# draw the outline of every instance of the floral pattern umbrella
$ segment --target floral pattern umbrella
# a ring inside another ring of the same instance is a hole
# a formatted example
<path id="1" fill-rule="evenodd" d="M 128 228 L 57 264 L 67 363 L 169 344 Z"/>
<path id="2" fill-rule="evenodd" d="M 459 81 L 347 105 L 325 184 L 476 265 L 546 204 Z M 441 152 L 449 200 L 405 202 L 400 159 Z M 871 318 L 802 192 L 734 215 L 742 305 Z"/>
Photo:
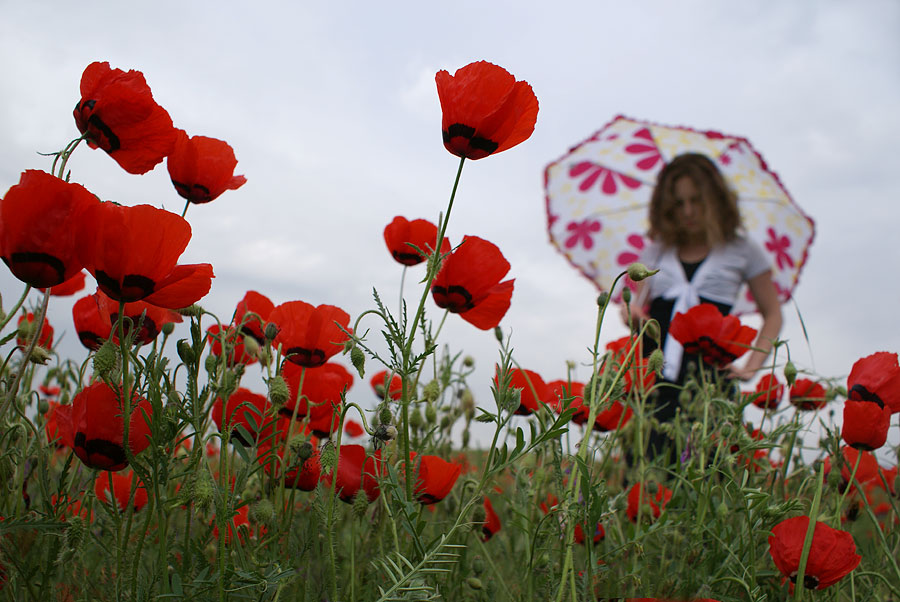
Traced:
<path id="1" fill-rule="evenodd" d="M 745 230 L 770 256 L 775 286 L 782 303 L 791 297 L 814 237 L 814 222 L 795 203 L 776 175 L 746 139 L 715 132 L 665 126 L 619 116 L 545 169 L 546 207 L 550 240 L 569 262 L 601 290 L 608 290 L 616 276 L 639 257 L 647 242 L 647 208 L 658 173 L 670 159 L 685 152 L 702 152 L 713 160 L 736 192 Z M 746 285 L 733 308 L 734 314 L 756 311 Z"/>

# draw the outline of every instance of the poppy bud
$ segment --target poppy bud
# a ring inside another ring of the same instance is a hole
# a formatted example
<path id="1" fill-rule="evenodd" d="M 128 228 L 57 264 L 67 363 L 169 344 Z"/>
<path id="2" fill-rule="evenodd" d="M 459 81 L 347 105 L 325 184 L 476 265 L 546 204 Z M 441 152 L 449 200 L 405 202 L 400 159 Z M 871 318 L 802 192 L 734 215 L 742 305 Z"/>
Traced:
<path id="1" fill-rule="evenodd" d="M 385 402 L 381 407 L 379 413 L 379 422 L 382 424 L 390 424 L 392 420 L 392 415 L 387 403 Z"/>
<path id="2" fill-rule="evenodd" d="M 182 308 L 174 310 L 180 314 L 187 317 L 199 317 L 204 313 L 202 307 L 196 304 L 192 304 L 192 305 Z"/>
<path id="3" fill-rule="evenodd" d="M 30 362 L 36 364 L 41 365 L 45 365 L 51 358 L 50 353 L 41 346 L 35 346 L 29 359 Z"/>
<path id="4" fill-rule="evenodd" d="M 246 334 L 243 338 L 244 351 L 246 355 L 253 357 L 258 357 L 260 347 L 258 341 L 253 337 Z"/>
<path id="5" fill-rule="evenodd" d="M 650 270 L 643 264 L 636 262 L 629 265 L 627 269 L 627 274 L 630 279 L 635 282 L 638 282 L 647 278 L 657 273 L 660 270 Z"/>
<path id="6" fill-rule="evenodd" d="M 664 356 L 661 350 L 657 348 L 650 355 L 648 359 L 648 370 L 655 372 L 658 376 L 662 376 L 662 371 L 664 364 Z"/>
<path id="7" fill-rule="evenodd" d="M 271 341 L 275 339 L 278 334 L 280 330 L 278 326 L 274 322 L 270 322 L 265 325 L 264 334 L 266 340 Z"/>
<path id="8" fill-rule="evenodd" d="M 436 380 L 432 380 L 424 387 L 423 394 L 424 399 L 429 402 L 433 402 L 439 397 L 440 393 L 440 385 Z"/>
<path id="9" fill-rule="evenodd" d="M 301 463 L 305 463 L 313 454 L 313 449 L 312 444 L 308 441 L 302 441 L 296 450 L 296 455 Z"/>
<path id="10" fill-rule="evenodd" d="M 193 364 L 194 358 L 193 350 L 189 342 L 185 339 L 180 339 L 175 347 L 180 358 L 185 365 Z"/>
<path id="11" fill-rule="evenodd" d="M 475 362 L 474 358 L 471 356 L 465 356 L 463 359 L 463 366 L 470 368 L 474 366 Z M 1 317 L 0 317 L 1 320 L 3 318 Z"/>
<path id="12" fill-rule="evenodd" d="M 355 495 L 352 502 L 352 513 L 359 518 L 363 518 L 368 510 L 369 502 L 366 492 L 363 488 L 360 488 Z"/>
<path id="13" fill-rule="evenodd" d="M 418 407 L 415 407 L 409 417 L 409 423 L 412 428 L 417 429 L 421 427 L 423 423 L 423 418 L 421 413 Z"/>
<path id="14" fill-rule="evenodd" d="M 470 433 L 468 429 L 465 429 L 462 433 L 462 447 L 464 448 L 468 447 L 468 445 L 470 437 Z"/>
<path id="15" fill-rule="evenodd" d="M 215 485 L 206 469 L 200 469 L 196 475 L 192 487 L 192 499 L 197 508 L 204 512 L 214 500 L 215 492 Z"/>
<path id="16" fill-rule="evenodd" d="M 269 400 L 278 408 L 282 407 L 289 401 L 291 396 L 289 388 L 285 380 L 282 376 L 278 375 L 269 380 L 268 387 Z"/>
<path id="17" fill-rule="evenodd" d="M 483 587 L 481 580 L 476 577 L 468 577 L 466 582 L 469 587 L 474 590 L 481 590 Z"/>
<path id="18" fill-rule="evenodd" d="M 174 322 L 165 322 L 161 327 L 161 331 L 166 337 L 172 334 L 174 330 Z"/>
<path id="19" fill-rule="evenodd" d="M 483 506 L 476 506 L 473 512 L 472 518 L 472 522 L 478 525 L 484 523 L 486 519 L 486 514 L 485 510 Z"/>
<path id="20" fill-rule="evenodd" d="M 363 378 L 364 374 L 365 354 L 359 347 L 354 345 L 350 351 L 350 355 L 351 363 L 357 371 L 360 377 Z"/>
<path id="21" fill-rule="evenodd" d="M 49 403 L 45 398 L 41 398 L 38 403 L 38 410 L 41 415 L 45 415 L 50 409 Z"/>
<path id="22" fill-rule="evenodd" d="M 392 425 L 380 424 L 376 429 L 374 434 L 375 438 L 385 442 L 391 441 L 395 439 L 398 433 L 396 428 Z"/>
<path id="23" fill-rule="evenodd" d="M 788 386 L 793 386 L 796 380 L 796 377 L 798 372 L 794 364 L 789 360 L 788 360 L 784 368 L 784 376 L 786 380 Z"/>
<path id="24" fill-rule="evenodd" d="M 622 300 L 626 305 L 630 304 L 632 296 L 631 289 L 627 287 L 625 287 L 622 292 Z"/>
<path id="25" fill-rule="evenodd" d="M 503 341 L 503 333 L 502 329 L 498 326 L 494 328 L 494 335 L 498 342 L 502 343 Z"/>
<path id="26" fill-rule="evenodd" d="M 609 298 L 609 294 L 608 293 L 604 291 L 599 294 L 597 298 L 597 305 L 601 307 L 605 306 L 607 303 Z"/>
<path id="27" fill-rule="evenodd" d="M 93 370 L 103 378 L 108 378 L 109 373 L 116 367 L 118 356 L 118 348 L 111 340 L 107 340 L 102 345 L 95 353 L 93 359 Z"/>
<path id="28" fill-rule="evenodd" d="M 451 426 L 453 421 L 451 417 L 447 415 L 444 415 L 441 420 L 440 425 L 442 429 L 446 429 L 450 427 Z"/>
<path id="29" fill-rule="evenodd" d="M 430 424 L 434 424 L 437 419 L 437 411 L 432 403 L 427 403 L 425 411 L 425 417 L 426 421 Z"/>
<path id="30" fill-rule="evenodd" d="M 275 517 L 275 512 L 273 504 L 269 499 L 264 498 L 252 504 L 248 512 L 248 519 L 251 523 L 256 524 L 268 525 Z"/>
<path id="31" fill-rule="evenodd" d="M 328 440 L 321 448 L 319 457 L 322 475 L 331 473 L 335 466 L 336 461 L 336 457 L 334 445 Z"/>
<path id="32" fill-rule="evenodd" d="M 209 354 L 205 361 L 205 369 L 208 374 L 215 374 L 218 364 L 219 360 L 217 356 Z"/>

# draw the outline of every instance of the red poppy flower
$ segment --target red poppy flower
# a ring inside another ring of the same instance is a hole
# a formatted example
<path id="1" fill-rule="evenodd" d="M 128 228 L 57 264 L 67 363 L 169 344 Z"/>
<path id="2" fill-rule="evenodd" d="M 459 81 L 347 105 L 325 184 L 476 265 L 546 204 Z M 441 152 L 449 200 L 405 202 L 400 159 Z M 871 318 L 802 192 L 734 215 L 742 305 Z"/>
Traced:
<path id="1" fill-rule="evenodd" d="M 791 403 L 800 410 L 807 411 L 820 409 L 826 405 L 827 401 L 825 388 L 820 384 L 805 378 L 801 378 L 796 380 L 790 389 L 789 395 Z"/>
<path id="2" fill-rule="evenodd" d="M 851 485 L 850 478 L 854 467 L 858 460 L 859 464 L 855 477 L 855 480 L 860 483 L 864 483 L 874 480 L 880 481 L 878 472 L 879 466 L 876 457 L 870 452 L 863 450 L 859 450 L 849 446 L 843 446 L 841 449 L 841 459 L 839 463 L 841 467 L 841 473 L 842 481 L 840 489 L 842 493 L 847 487 Z M 826 477 L 832 469 L 833 462 L 832 457 L 825 457 L 824 473 Z"/>
<path id="3" fill-rule="evenodd" d="M 454 155 L 475 160 L 506 150 L 528 139 L 534 130 L 538 112 L 538 102 L 530 85 L 524 81 L 516 81 L 515 77 L 501 67 L 481 60 L 462 67 L 452 76 L 445 70 L 438 71 L 435 77 L 442 110 L 442 133 L 445 148 Z"/>
<path id="4" fill-rule="evenodd" d="M 859 401 L 848 399 L 844 404 L 841 434 L 843 441 L 854 448 L 871 451 L 880 448 L 885 444 L 890 424 L 891 413 L 889 408 L 872 401 Z"/>
<path id="5" fill-rule="evenodd" d="M 38 391 L 43 395 L 47 397 L 54 397 L 60 394 L 61 390 L 60 386 L 51 386 L 42 384 L 38 386 Z"/>
<path id="6" fill-rule="evenodd" d="M 182 130 L 177 130 L 173 151 L 168 155 L 167 166 L 171 180 L 178 194 L 183 198 L 194 204 L 207 203 L 215 199 L 227 190 L 234 190 L 246 183 L 246 178 L 241 175 L 237 176 L 233 175 L 237 162 L 233 151 L 229 144 L 221 140 L 202 136 L 189 136 Z"/>
<path id="7" fill-rule="evenodd" d="M 48 440 L 52 442 L 55 441 L 57 448 L 67 447 L 74 448 L 74 435 L 72 431 L 72 421 L 71 419 L 72 405 L 62 405 L 56 402 L 50 401 L 48 411 L 45 415 L 45 430 Z"/>
<path id="8" fill-rule="evenodd" d="M 376 500 L 381 495 L 377 478 L 384 473 L 384 463 L 379 449 L 370 456 L 362 445 L 342 445 L 339 450 L 338 468 L 324 478 L 326 485 L 330 487 L 332 478 L 336 478 L 335 485 L 335 491 L 342 501 L 352 503 L 358 491 L 362 489 L 370 503 Z"/>
<path id="9" fill-rule="evenodd" d="M 72 399 L 71 420 L 75 454 L 89 467 L 110 471 L 120 471 L 128 465 L 126 453 L 123 447 L 124 423 L 122 418 L 121 387 L 113 389 L 104 382 L 97 382 L 86 387 Z M 150 430 L 149 421 L 152 414 L 152 407 L 149 401 L 135 395 L 132 400 L 129 430 L 129 446 L 133 455 L 137 455 L 150 445 Z"/>
<path id="10" fill-rule="evenodd" d="M 345 420 L 344 426 L 344 430 L 345 434 L 352 438 L 360 437 L 363 436 L 366 432 L 362 425 L 354 420 Z"/>
<path id="11" fill-rule="evenodd" d="M 10 188 L 0 204 L 0 256 L 16 278 L 35 287 L 44 288 L 58 285 L 75 276 L 84 267 L 78 256 L 79 244 L 79 228 L 72 225 L 79 223 L 84 212 L 98 203 L 96 197 L 81 185 L 66 182 L 40 170 L 27 170 L 21 174 L 19 183 Z"/>
<path id="12" fill-rule="evenodd" d="M 282 367 L 282 375 L 288 386 L 290 393 L 290 399 L 279 411 L 281 415 L 291 418 L 295 413 L 295 403 L 297 417 L 309 416 L 309 423 L 320 436 L 327 436 L 337 427 L 335 411 L 341 407 L 342 395 L 353 386 L 354 376 L 342 365 L 330 362 L 316 368 L 304 368 L 288 362 Z M 302 390 L 299 389 L 302 378 Z"/>
<path id="13" fill-rule="evenodd" d="M 465 236 L 461 245 L 447 257 L 432 284 L 433 299 L 438 306 L 459 314 L 465 320 L 483 330 L 492 329 L 498 325 L 509 308 L 514 287 L 514 279 L 501 282 L 502 278 L 508 273 L 510 266 L 496 245 L 480 238 Z"/>
<path id="14" fill-rule="evenodd" d="M 84 271 L 80 271 L 72 277 L 60 284 L 50 287 L 50 294 L 53 296 L 60 296 L 60 297 L 73 295 L 84 289 L 86 285 L 86 275 Z M 41 288 L 42 293 L 47 289 Z"/>
<path id="15" fill-rule="evenodd" d="M 520 404 L 514 413 L 520 415 L 528 415 L 538 410 L 541 402 L 553 404 L 554 400 L 554 393 L 546 384 L 539 374 L 530 370 L 521 370 L 514 368 L 510 370 L 511 378 L 509 388 L 520 390 Z M 494 378 L 494 386 L 499 388 L 499 366 Z"/>
<path id="16" fill-rule="evenodd" d="M 221 398 L 217 398 L 213 404 L 211 416 L 220 432 L 224 433 L 228 428 L 232 429 L 231 438 L 240 441 L 246 448 L 254 445 L 255 441 L 249 441 L 235 428 L 240 425 L 244 427 L 252 437 L 257 437 L 260 443 L 270 440 L 276 431 L 276 419 L 269 414 L 271 405 L 265 396 L 253 392 L 245 388 L 241 387 L 231 394 L 224 406 Z"/>
<path id="17" fill-rule="evenodd" d="M 125 72 L 119 69 L 111 69 L 108 62 L 93 62 L 83 72 L 80 87 L 81 99 L 76 105 L 74 112 L 76 125 L 92 148 L 100 148 L 108 153 L 126 171 L 133 174 L 142 174 L 151 170 L 172 151 L 177 132 L 168 113 L 154 101 L 151 91 L 141 72 L 132 70 Z"/>
<path id="18" fill-rule="evenodd" d="M 286 467 L 284 458 L 285 452 L 284 446 L 280 447 L 275 451 L 271 451 L 272 447 L 268 444 L 260 447 L 258 459 L 265 462 L 265 471 L 270 474 L 275 471 L 271 468 L 276 464 L 281 467 L 278 471 L 279 475 L 281 470 L 285 470 L 284 475 L 285 486 L 303 491 L 314 491 L 321 478 L 320 452 L 316 449 L 311 456 L 304 461 L 297 458 L 290 458 L 290 453 Z"/>
<path id="19" fill-rule="evenodd" d="M 598 522 L 595 527 L 592 539 L 592 543 L 596 544 L 605 538 L 605 530 L 600 522 Z M 584 532 L 580 523 L 576 523 L 573 536 L 575 543 L 584 545 L 585 541 Z"/>
<path id="20" fill-rule="evenodd" d="M 703 303 L 689 309 L 686 313 L 677 313 L 670 323 L 669 334 L 683 345 L 685 354 L 700 354 L 705 362 L 714 366 L 723 367 L 743 355 L 749 348 L 757 333 L 755 329 L 742 325 L 736 316 L 723 316 L 715 305 Z"/>
<path id="21" fill-rule="evenodd" d="M 607 432 L 616 430 L 625 425 L 629 421 L 633 414 L 633 410 L 629 407 L 618 401 L 613 401 L 608 408 L 601 410 L 597 415 L 593 429 L 600 432 Z"/>
<path id="22" fill-rule="evenodd" d="M 385 390 L 389 393 L 390 399 L 399 399 L 402 392 L 402 378 L 397 374 L 392 374 L 388 385 L 388 370 L 382 370 L 374 375 L 370 380 L 370 383 L 377 396 L 381 399 L 385 399 Z"/>
<path id="23" fill-rule="evenodd" d="M 747 394 L 752 398 L 752 402 L 756 407 L 767 410 L 772 409 L 776 409 L 782 399 L 784 391 L 784 385 L 771 373 L 766 373 L 761 377 L 756 386 L 754 393 Z"/>
<path id="24" fill-rule="evenodd" d="M 109 202 L 96 204 L 84 217 L 91 226 L 91 232 L 81 238 L 80 256 L 87 270 L 93 275 L 102 291 L 114 300 L 127 302 L 142 301 L 161 307 L 177 309 L 189 306 L 207 294 L 210 288 L 213 272 L 211 264 L 175 265 L 178 259 L 185 249 L 191 237 L 191 229 L 186 220 L 173 213 L 147 205 L 128 207 Z"/>
<path id="25" fill-rule="evenodd" d="M 424 219 L 417 219 L 410 221 L 400 215 L 384 228 L 384 238 L 388 249 L 395 260 L 403 265 L 412 266 L 423 262 L 427 257 L 427 253 L 434 251 L 436 245 L 438 232 L 437 227 L 429 221 Z M 451 246 L 449 241 L 446 237 L 442 240 L 441 253 L 449 253 Z"/>
<path id="26" fill-rule="evenodd" d="M 431 455 L 421 455 L 418 460 L 418 475 L 415 492 L 418 501 L 424 505 L 433 504 L 442 500 L 449 494 L 461 473 L 461 467 L 454 463 L 448 462 L 437 456 Z M 415 452 L 410 452 L 411 459 L 415 457 Z"/>
<path id="27" fill-rule="evenodd" d="M 261 344 L 265 343 L 264 328 L 272 311 L 275 307 L 272 301 L 267 297 L 255 291 L 248 291 L 238 304 L 232 318 L 232 324 L 239 329 L 242 334 L 254 337 Z"/>
<path id="28" fill-rule="evenodd" d="M 129 328 L 137 329 L 132 333 L 133 345 L 144 345 L 153 342 L 161 332 L 163 326 L 168 323 L 180 323 L 184 320 L 181 315 L 174 311 L 160 307 L 141 301 L 124 303 L 124 316 L 130 323 L 123 324 L 126 336 Z M 114 342 L 119 343 L 117 326 L 119 315 L 120 303 L 109 297 L 99 290 L 93 295 L 101 316 L 106 316 L 110 326 Z"/>
<path id="29" fill-rule="evenodd" d="M 816 521 L 804 575 L 804 586 L 809 589 L 824 589 L 839 581 L 859 565 L 861 558 L 857 553 L 853 538 L 849 533 L 831 528 L 827 524 Z M 807 530 L 809 526 L 809 516 L 800 516 L 781 521 L 772 530 L 772 534 L 768 539 L 770 548 L 769 552 L 776 566 L 783 575 L 795 583 Z"/>
<path id="30" fill-rule="evenodd" d="M 75 329 L 81 343 L 90 350 L 97 351 L 109 337 L 112 329 L 108 316 L 101 313 L 95 295 L 89 295 L 78 300 L 73 306 L 72 310 Z"/>
<path id="31" fill-rule="evenodd" d="M 231 365 L 253 365 L 258 360 L 255 356 L 248 353 L 245 348 L 244 336 L 235 330 L 233 326 L 221 327 L 217 323 L 207 328 L 207 339 L 210 344 L 210 354 L 220 358 L 223 354 L 223 339 L 224 341 L 224 349 L 231 352 L 228 360 Z M 224 335 L 220 335 L 224 330 Z"/>
<path id="32" fill-rule="evenodd" d="M 340 308 L 330 305 L 313 306 L 302 301 L 291 301 L 280 305 L 273 309 L 269 317 L 270 321 L 276 324 L 280 330 L 274 340 L 275 346 L 281 345 L 284 357 L 298 366 L 315 367 L 323 365 L 328 359 L 343 350 L 343 344 L 350 337 L 345 333 L 350 331 L 349 322 L 350 316 Z"/>
<path id="33" fill-rule="evenodd" d="M 897 353 L 877 352 L 855 362 L 848 377 L 847 384 L 849 399 L 856 401 L 871 401 L 889 408 L 891 413 L 900 413 L 900 366 Z"/>
<path id="34" fill-rule="evenodd" d="M 548 402 L 557 412 L 561 412 L 564 406 L 563 401 L 572 398 L 568 405 L 570 409 L 576 409 L 571 421 L 582 426 L 589 418 L 588 408 L 584 403 L 583 396 L 585 384 L 580 382 L 564 380 L 557 380 L 546 383 L 548 392 L 552 401 Z"/>
<path id="35" fill-rule="evenodd" d="M 501 523 L 499 518 L 492 506 L 490 499 L 485 495 L 483 504 L 485 513 L 485 520 L 482 526 L 482 540 L 486 542 L 494 536 L 501 528 Z"/>
<path id="36" fill-rule="evenodd" d="M 17 345 L 25 348 L 36 335 L 38 338 L 37 345 L 46 349 L 51 349 L 53 344 L 54 329 L 50 325 L 46 318 L 43 319 L 40 332 L 35 332 L 38 330 L 34 323 L 35 317 L 33 313 L 29 312 L 20 317 L 17 323 L 18 331 L 16 339 Z"/>
<path id="37" fill-rule="evenodd" d="M 99 500 L 110 503 L 114 501 L 120 512 L 124 512 L 131 497 L 131 491 L 134 487 L 133 508 L 136 513 L 148 503 L 148 493 L 140 479 L 132 470 L 126 473 L 120 472 L 100 473 L 95 480 L 95 494 Z M 112 489 L 109 487 L 112 480 Z"/>
<path id="38" fill-rule="evenodd" d="M 642 494 L 642 485 L 636 482 L 630 489 L 627 496 L 627 506 L 626 513 L 629 519 L 633 522 L 637 521 L 638 512 L 641 505 L 649 505 L 652 512 L 652 518 L 658 518 L 665 507 L 672 497 L 672 491 L 662 485 L 657 485 L 657 490 L 655 494 Z"/>

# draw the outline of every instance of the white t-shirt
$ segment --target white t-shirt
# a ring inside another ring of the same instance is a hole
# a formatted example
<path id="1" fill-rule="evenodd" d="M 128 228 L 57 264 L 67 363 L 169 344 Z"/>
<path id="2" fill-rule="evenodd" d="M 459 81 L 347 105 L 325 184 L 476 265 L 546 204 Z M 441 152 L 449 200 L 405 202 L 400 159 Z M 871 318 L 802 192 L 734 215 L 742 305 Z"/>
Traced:
<path id="1" fill-rule="evenodd" d="M 697 295 L 713 301 L 730 305 L 735 303 L 741 286 L 746 282 L 771 268 L 768 258 L 762 248 L 755 242 L 745 237 L 738 235 L 735 239 L 712 248 L 695 273 L 690 283 Z M 659 297 L 675 298 L 670 292 L 687 281 L 675 247 L 664 247 L 659 243 L 651 242 L 641 255 L 640 262 L 652 269 L 660 269 L 660 272 L 647 280 L 648 286 L 646 301 Z"/>

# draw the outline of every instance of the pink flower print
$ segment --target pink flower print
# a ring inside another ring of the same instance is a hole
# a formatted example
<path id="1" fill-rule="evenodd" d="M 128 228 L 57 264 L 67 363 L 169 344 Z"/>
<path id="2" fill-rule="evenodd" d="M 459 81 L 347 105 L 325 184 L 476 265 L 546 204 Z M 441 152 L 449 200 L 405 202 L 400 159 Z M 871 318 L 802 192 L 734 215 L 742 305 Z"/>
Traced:
<path id="1" fill-rule="evenodd" d="M 581 242 L 582 246 L 587 250 L 591 249 L 594 245 L 593 235 L 601 230 L 602 226 L 601 222 L 596 220 L 586 219 L 580 222 L 570 222 L 567 226 L 567 230 L 573 233 L 566 240 L 564 244 L 567 249 L 571 249 Z"/>
<path id="2" fill-rule="evenodd" d="M 635 133 L 632 137 L 639 139 L 637 143 L 631 144 L 625 147 L 625 151 L 630 154 L 642 155 L 646 155 L 635 164 L 639 169 L 647 171 L 654 169 L 657 163 L 662 161 L 662 157 L 658 148 L 648 128 L 643 128 Z"/>
<path id="3" fill-rule="evenodd" d="M 767 230 L 769 238 L 765 243 L 765 248 L 774 254 L 777 267 L 779 270 L 783 270 L 787 267 L 793 268 L 795 265 L 794 261 L 787 252 L 791 245 L 791 241 L 787 235 L 778 236 L 773 228 L 769 227 Z"/>
<path id="4" fill-rule="evenodd" d="M 607 168 L 589 161 L 582 161 L 570 167 L 569 172 L 569 176 L 573 178 L 584 175 L 584 178 L 578 187 L 581 192 L 587 191 L 600 179 L 602 192 L 608 195 L 616 194 L 618 187 L 618 182 L 631 189 L 636 189 L 640 187 L 640 181 L 617 172 L 612 171 Z"/>
<path id="5" fill-rule="evenodd" d="M 626 239 L 627 243 L 635 250 L 630 250 L 624 251 L 617 256 L 617 263 L 621 266 L 627 266 L 635 262 L 639 259 L 640 255 L 644 248 L 645 244 L 644 238 L 638 234 L 631 234 Z"/>

